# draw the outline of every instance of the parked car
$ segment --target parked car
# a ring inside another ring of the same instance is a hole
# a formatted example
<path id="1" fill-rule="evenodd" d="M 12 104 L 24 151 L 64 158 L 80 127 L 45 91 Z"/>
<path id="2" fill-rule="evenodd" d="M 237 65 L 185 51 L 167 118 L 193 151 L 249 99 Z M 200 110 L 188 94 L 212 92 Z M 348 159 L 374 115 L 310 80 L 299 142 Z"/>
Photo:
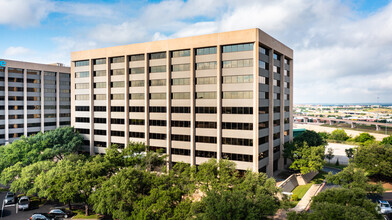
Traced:
<path id="1" fill-rule="evenodd" d="M 10 204 L 14 204 L 15 202 L 15 194 L 11 192 L 7 192 L 7 193 L 4 200 L 4 204 L 6 205 Z"/>
<path id="2" fill-rule="evenodd" d="M 390 205 L 387 201 L 378 200 L 377 202 L 378 210 L 379 214 L 387 214 L 392 213 L 392 209 Z"/>
<path id="3" fill-rule="evenodd" d="M 22 211 L 29 209 L 30 207 L 30 201 L 28 197 L 27 196 L 23 196 L 19 199 L 18 204 L 18 209 L 20 210 L 24 210 Z"/>
<path id="4" fill-rule="evenodd" d="M 28 220 L 53 220 L 55 219 L 51 217 L 45 213 L 36 213 L 32 215 Z"/>
<path id="5" fill-rule="evenodd" d="M 48 213 L 51 217 L 52 215 L 55 219 L 68 218 L 70 217 L 74 214 L 70 211 L 65 209 L 66 208 L 59 207 L 57 207 L 53 209 Z"/>

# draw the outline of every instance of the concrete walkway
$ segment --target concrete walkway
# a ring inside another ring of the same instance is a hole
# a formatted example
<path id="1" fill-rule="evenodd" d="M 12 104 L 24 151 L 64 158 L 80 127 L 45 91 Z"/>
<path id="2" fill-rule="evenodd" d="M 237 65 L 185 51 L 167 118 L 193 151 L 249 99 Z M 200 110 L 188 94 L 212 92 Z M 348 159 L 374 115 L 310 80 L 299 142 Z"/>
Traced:
<path id="1" fill-rule="evenodd" d="M 292 208 L 291 211 L 301 212 L 305 210 L 307 210 L 306 209 L 310 203 L 313 196 L 317 195 L 320 190 L 322 184 L 313 184 L 305 194 L 303 197 L 296 206 L 297 207 Z"/>

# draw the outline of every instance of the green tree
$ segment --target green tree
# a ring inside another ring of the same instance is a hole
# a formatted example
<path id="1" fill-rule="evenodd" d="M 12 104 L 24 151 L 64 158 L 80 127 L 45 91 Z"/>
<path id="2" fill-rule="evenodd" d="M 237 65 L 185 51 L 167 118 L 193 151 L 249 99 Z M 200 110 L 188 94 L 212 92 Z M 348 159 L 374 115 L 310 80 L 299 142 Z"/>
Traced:
<path id="1" fill-rule="evenodd" d="M 333 155 L 334 151 L 332 148 L 328 148 L 327 150 L 327 154 L 325 156 L 329 161 L 329 163 L 332 158 L 333 160 L 334 154 Z"/>
<path id="2" fill-rule="evenodd" d="M 299 171 L 304 174 L 314 171 L 320 171 L 325 164 L 324 158 L 325 158 L 325 146 L 318 146 L 310 147 L 306 142 L 301 146 L 297 144 L 291 143 L 285 145 L 285 152 L 286 157 L 294 161 L 289 167 L 294 170 Z M 290 146 L 291 149 L 289 150 L 286 146 Z"/>
<path id="3" fill-rule="evenodd" d="M 300 135 L 298 136 L 294 139 L 295 144 L 296 143 L 301 143 L 308 142 L 306 143 L 310 146 L 317 146 L 326 145 L 327 143 L 325 139 L 324 139 L 322 135 L 314 131 L 308 130 L 307 130 Z"/>
<path id="4" fill-rule="evenodd" d="M 20 162 L 19 162 L 14 165 L 6 168 L 5 168 L 1 174 L 0 179 L 0 183 L 6 186 L 10 184 L 11 182 L 15 180 L 15 178 L 19 177 L 20 174 L 22 170 L 23 166 L 24 165 Z"/>
<path id="5" fill-rule="evenodd" d="M 331 135 L 331 139 L 339 141 L 345 141 L 350 138 L 349 137 L 346 132 L 342 129 L 337 129 L 333 131 L 332 131 Z"/>
<path id="6" fill-rule="evenodd" d="M 383 188 L 381 184 L 379 183 L 375 185 L 369 183 L 369 179 L 365 174 L 364 170 L 356 168 L 355 169 L 353 164 L 349 164 L 349 166 L 345 168 L 340 172 L 334 175 L 331 174 L 333 173 L 329 173 L 326 179 L 328 183 L 332 183 L 336 185 L 341 185 L 342 187 L 351 189 L 354 188 L 360 188 L 367 192 L 374 193 L 382 194 L 384 189 Z"/>
<path id="7" fill-rule="evenodd" d="M 310 208 L 311 212 L 298 214 L 292 212 L 288 214 L 288 219 L 343 219 L 348 219 L 352 220 L 361 219 L 381 219 L 381 216 L 377 213 L 376 208 L 376 204 L 366 197 L 368 195 L 364 190 L 356 188 L 351 189 L 341 188 L 334 188 L 319 193 L 317 196 L 313 197 L 313 201 Z"/>
<path id="8" fill-rule="evenodd" d="M 350 159 L 354 157 L 354 148 L 347 148 L 349 149 L 345 149 L 346 156 Z"/>
<path id="9" fill-rule="evenodd" d="M 367 142 L 371 141 L 369 142 L 373 142 L 375 139 L 376 138 L 368 133 L 362 133 L 360 134 L 354 138 L 354 141 L 357 142 L 363 143 Z"/>
<path id="10" fill-rule="evenodd" d="M 392 135 L 389 136 L 384 138 L 383 139 L 381 142 L 381 144 L 388 145 L 392 145 Z"/>
<path id="11" fill-rule="evenodd" d="M 322 139 L 323 137 L 324 142 L 325 141 L 330 138 L 330 134 L 326 132 L 318 132 L 319 135 Z"/>
<path id="12" fill-rule="evenodd" d="M 360 168 L 364 169 L 367 172 L 372 176 L 379 176 L 383 178 L 390 179 L 392 178 L 392 145 L 381 145 L 376 143 L 372 143 L 372 144 L 359 147 L 357 153 L 355 157 L 355 165 Z"/>

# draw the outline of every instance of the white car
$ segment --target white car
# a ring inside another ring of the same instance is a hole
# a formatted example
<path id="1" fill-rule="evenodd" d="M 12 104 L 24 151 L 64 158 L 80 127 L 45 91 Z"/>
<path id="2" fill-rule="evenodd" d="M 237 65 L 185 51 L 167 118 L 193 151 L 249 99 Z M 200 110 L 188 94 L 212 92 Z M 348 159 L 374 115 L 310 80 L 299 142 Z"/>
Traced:
<path id="1" fill-rule="evenodd" d="M 378 213 L 381 214 L 387 214 L 392 213 L 392 209 L 390 205 L 387 201 L 378 200 L 377 204 L 378 208 Z"/>
<path id="2" fill-rule="evenodd" d="M 30 202 L 28 197 L 27 196 L 23 196 L 19 199 L 18 204 L 18 209 L 20 210 L 24 210 L 22 211 L 29 209 L 30 207 Z"/>

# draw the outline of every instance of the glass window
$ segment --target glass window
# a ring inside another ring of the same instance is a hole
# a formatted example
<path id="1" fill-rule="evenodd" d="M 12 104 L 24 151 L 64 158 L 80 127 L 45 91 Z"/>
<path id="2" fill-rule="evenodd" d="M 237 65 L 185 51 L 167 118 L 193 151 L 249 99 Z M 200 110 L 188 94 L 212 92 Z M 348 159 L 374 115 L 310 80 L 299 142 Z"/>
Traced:
<path id="1" fill-rule="evenodd" d="M 98 95 L 94 95 L 94 100 L 106 100 L 106 95 L 104 94 L 96 94 Z"/>
<path id="2" fill-rule="evenodd" d="M 216 84 L 217 82 L 217 81 L 216 77 L 199 77 L 197 78 L 196 79 L 196 84 Z"/>
<path id="3" fill-rule="evenodd" d="M 97 65 L 106 64 L 106 58 L 101 58 L 103 59 L 95 59 L 94 61 L 94 65 Z"/>
<path id="4" fill-rule="evenodd" d="M 130 87 L 143 87 L 144 85 L 144 80 L 134 80 L 136 81 L 131 81 L 130 83 Z"/>
<path id="5" fill-rule="evenodd" d="M 223 63 L 222 67 L 225 68 L 230 68 L 247 67 L 252 67 L 253 65 L 253 59 L 246 59 L 242 60 L 235 60 L 225 61 L 221 62 Z"/>
<path id="6" fill-rule="evenodd" d="M 88 66 L 89 64 L 89 60 L 86 60 L 82 61 L 75 61 L 75 65 L 76 67 L 83 66 Z"/>
<path id="7" fill-rule="evenodd" d="M 106 70 L 97 70 L 99 71 L 94 71 L 94 77 L 106 76 Z"/>
<path id="8" fill-rule="evenodd" d="M 113 63 L 123 63 L 125 59 L 124 56 L 120 56 L 122 57 L 116 57 L 110 58 L 112 64 Z"/>
<path id="9" fill-rule="evenodd" d="M 166 93 L 150 93 L 150 99 L 166 99 Z"/>
<path id="10" fill-rule="evenodd" d="M 179 51 L 173 51 L 172 53 L 172 57 L 183 57 L 190 56 L 190 50 L 181 50 Z"/>
<path id="11" fill-rule="evenodd" d="M 88 94 L 86 95 L 75 95 L 75 100 L 89 100 L 89 95 Z"/>
<path id="12" fill-rule="evenodd" d="M 160 53 L 155 53 L 149 54 L 150 58 L 150 60 L 155 59 L 162 59 L 166 58 L 166 52 L 158 52 Z"/>
<path id="13" fill-rule="evenodd" d="M 144 72 L 144 67 L 139 67 L 137 68 L 131 68 L 130 71 L 131 74 L 143 74 Z"/>
<path id="14" fill-rule="evenodd" d="M 75 89 L 89 89 L 89 83 L 76 83 L 75 85 Z"/>
<path id="15" fill-rule="evenodd" d="M 190 93 L 188 92 L 174 92 L 176 93 L 172 93 L 172 99 L 190 99 Z"/>
<path id="16" fill-rule="evenodd" d="M 236 91 L 234 92 L 223 92 L 223 99 L 251 99 L 253 98 L 253 94 L 252 91 Z"/>
<path id="17" fill-rule="evenodd" d="M 211 62 L 206 62 L 196 63 L 196 70 L 214 69 L 218 68 L 217 67 L 217 62 L 215 61 Z"/>
<path id="18" fill-rule="evenodd" d="M 210 47 L 206 48 L 200 48 L 196 49 L 196 55 L 201 55 L 216 54 L 217 52 L 217 47 Z"/>
<path id="19" fill-rule="evenodd" d="M 125 83 L 122 81 L 114 81 L 116 82 L 111 82 L 111 87 L 114 88 L 124 87 Z"/>
<path id="20" fill-rule="evenodd" d="M 124 94 L 111 94 L 111 100 L 124 100 Z"/>
<path id="21" fill-rule="evenodd" d="M 124 69 L 113 69 L 115 70 L 111 70 L 111 75 L 124 75 L 124 71 L 125 73 Z"/>
<path id="22" fill-rule="evenodd" d="M 273 55 L 273 59 L 277 60 L 281 60 L 280 59 L 281 56 L 278 54 L 274 53 Z"/>
<path id="23" fill-rule="evenodd" d="M 85 72 L 75 72 L 75 78 L 82 78 L 89 77 L 89 72 L 87 71 L 83 71 Z"/>
<path id="24" fill-rule="evenodd" d="M 144 93 L 131 93 L 133 94 L 129 94 L 129 99 L 134 100 L 139 100 L 144 99 Z"/>
<path id="25" fill-rule="evenodd" d="M 245 44 L 229 45 L 223 46 L 223 53 L 230 52 L 236 52 L 245 51 L 249 51 L 253 50 L 253 43 L 247 43 L 249 44 Z"/>
<path id="26" fill-rule="evenodd" d="M 156 80 L 150 80 L 150 86 L 165 86 L 166 84 L 166 80 L 164 79 L 158 79 Z"/>
<path id="27" fill-rule="evenodd" d="M 189 85 L 190 83 L 190 78 L 178 78 L 176 79 L 172 79 L 171 82 L 172 85 Z"/>
<path id="28" fill-rule="evenodd" d="M 166 72 L 166 65 L 161 65 L 163 66 L 151 66 L 150 69 L 150 73 L 162 72 Z"/>
<path id="29" fill-rule="evenodd" d="M 144 54 L 139 54 L 141 55 L 134 55 L 130 56 L 130 61 L 139 61 L 144 60 Z"/>
<path id="30" fill-rule="evenodd" d="M 269 69 L 269 67 L 268 63 L 267 63 L 263 61 L 260 61 L 259 59 L 259 68 L 261 68 L 267 70 Z"/>
<path id="31" fill-rule="evenodd" d="M 174 64 L 176 65 L 172 65 L 172 70 L 173 72 L 180 71 L 189 71 L 190 69 L 190 64 Z"/>
<path id="32" fill-rule="evenodd" d="M 94 88 L 106 88 L 106 82 L 96 82 L 98 83 L 94 83 Z"/>
<path id="33" fill-rule="evenodd" d="M 268 56 L 269 54 L 268 55 L 269 50 L 267 48 L 260 46 L 259 47 L 259 53 L 263 54 Z"/>
<path id="34" fill-rule="evenodd" d="M 226 84 L 244 83 L 252 83 L 253 81 L 253 75 L 242 75 L 240 76 L 224 76 L 223 79 L 223 83 Z"/>
<path id="35" fill-rule="evenodd" d="M 216 92 L 197 92 L 196 95 L 196 99 L 216 99 Z"/>

